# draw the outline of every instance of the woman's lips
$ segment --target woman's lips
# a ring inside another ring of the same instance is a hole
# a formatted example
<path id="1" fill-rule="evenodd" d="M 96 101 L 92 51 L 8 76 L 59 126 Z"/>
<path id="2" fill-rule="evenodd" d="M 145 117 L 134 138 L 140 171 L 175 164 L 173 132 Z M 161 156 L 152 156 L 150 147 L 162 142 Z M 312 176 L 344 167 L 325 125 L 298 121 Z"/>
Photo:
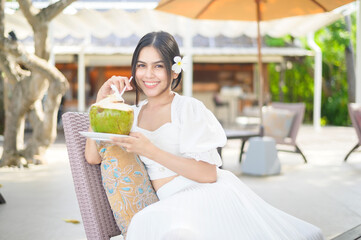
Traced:
<path id="1" fill-rule="evenodd" d="M 160 83 L 158 82 L 144 82 L 144 85 L 148 88 L 154 88 Z"/>

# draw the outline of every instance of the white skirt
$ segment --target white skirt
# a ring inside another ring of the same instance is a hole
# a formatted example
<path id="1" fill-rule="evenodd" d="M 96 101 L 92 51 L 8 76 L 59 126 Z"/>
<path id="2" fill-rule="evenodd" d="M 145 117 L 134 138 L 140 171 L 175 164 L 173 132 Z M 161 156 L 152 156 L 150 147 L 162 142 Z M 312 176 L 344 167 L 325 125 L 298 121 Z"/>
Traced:
<path id="1" fill-rule="evenodd" d="M 181 176 L 177 177 L 163 186 L 157 191 L 160 201 L 143 209 L 134 216 L 129 226 L 126 240 L 237 240 L 241 239 L 248 240 L 296 240 L 300 239 L 315 240 L 320 240 L 324 239 L 320 229 L 306 222 L 285 213 L 271 206 L 259 197 L 234 175 L 229 171 L 218 169 L 218 179 L 216 183 L 198 183 Z"/>

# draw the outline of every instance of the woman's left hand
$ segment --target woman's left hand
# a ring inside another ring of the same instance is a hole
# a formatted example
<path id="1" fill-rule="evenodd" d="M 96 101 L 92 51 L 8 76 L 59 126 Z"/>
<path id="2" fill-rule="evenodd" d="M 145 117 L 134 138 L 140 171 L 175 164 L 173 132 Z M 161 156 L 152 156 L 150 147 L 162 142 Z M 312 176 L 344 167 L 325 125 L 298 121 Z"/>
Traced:
<path id="1" fill-rule="evenodd" d="M 124 148 L 127 152 L 131 152 L 140 155 L 144 156 L 149 158 L 156 150 L 155 144 L 154 146 L 149 139 L 145 137 L 142 133 L 136 132 L 131 132 L 128 137 L 119 138 L 121 137 L 115 137 L 111 138 L 112 142 L 113 143 Z"/>

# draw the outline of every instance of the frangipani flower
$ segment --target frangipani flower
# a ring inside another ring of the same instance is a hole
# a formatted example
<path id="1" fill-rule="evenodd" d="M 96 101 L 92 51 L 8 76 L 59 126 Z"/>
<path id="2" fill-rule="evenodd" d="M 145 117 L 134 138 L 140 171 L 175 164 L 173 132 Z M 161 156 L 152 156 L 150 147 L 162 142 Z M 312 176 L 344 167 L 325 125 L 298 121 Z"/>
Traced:
<path id="1" fill-rule="evenodd" d="M 176 74 L 177 72 L 177 74 L 181 72 L 181 70 L 185 71 L 185 58 L 182 59 L 180 56 L 176 56 L 175 58 L 174 56 L 174 62 L 176 62 L 172 65 L 172 69 Z"/>

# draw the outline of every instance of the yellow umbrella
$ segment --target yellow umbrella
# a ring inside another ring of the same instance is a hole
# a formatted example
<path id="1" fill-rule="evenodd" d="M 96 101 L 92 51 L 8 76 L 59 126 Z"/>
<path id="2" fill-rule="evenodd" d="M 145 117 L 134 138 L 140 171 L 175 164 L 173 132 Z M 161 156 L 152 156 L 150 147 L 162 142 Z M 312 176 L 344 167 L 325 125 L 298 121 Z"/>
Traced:
<path id="1" fill-rule="evenodd" d="M 156 8 L 158 10 L 183 16 L 195 19 L 214 20 L 228 20 L 251 21 L 257 21 L 258 43 L 259 98 L 259 102 L 261 122 L 261 135 L 263 135 L 263 122 L 261 109 L 263 104 L 263 78 L 262 67 L 261 44 L 260 21 L 274 20 L 275 19 L 296 16 L 321 13 L 329 11 L 349 3 L 354 2 L 354 0 L 161 0 Z"/>

